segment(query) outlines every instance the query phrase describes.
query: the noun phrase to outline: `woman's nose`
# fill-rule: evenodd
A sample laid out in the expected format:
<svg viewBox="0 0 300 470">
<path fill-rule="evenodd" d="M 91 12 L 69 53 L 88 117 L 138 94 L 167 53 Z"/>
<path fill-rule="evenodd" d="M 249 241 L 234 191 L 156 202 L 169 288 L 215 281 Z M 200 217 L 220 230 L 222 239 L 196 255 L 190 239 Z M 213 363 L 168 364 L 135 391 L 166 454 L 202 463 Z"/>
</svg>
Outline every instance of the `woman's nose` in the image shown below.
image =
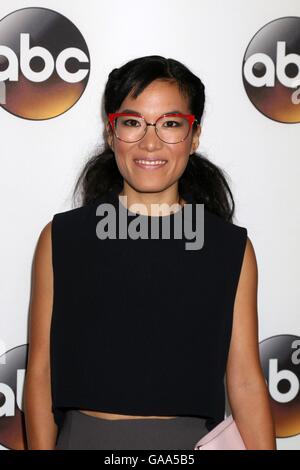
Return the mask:
<svg viewBox="0 0 300 470">
<path fill-rule="evenodd" d="M 144 136 L 140 141 L 140 147 L 143 148 L 150 148 L 148 149 L 157 148 L 162 148 L 163 144 L 163 143 L 159 138 L 156 132 L 156 130 L 155 125 L 147 125 L 147 130 Z"/>
</svg>

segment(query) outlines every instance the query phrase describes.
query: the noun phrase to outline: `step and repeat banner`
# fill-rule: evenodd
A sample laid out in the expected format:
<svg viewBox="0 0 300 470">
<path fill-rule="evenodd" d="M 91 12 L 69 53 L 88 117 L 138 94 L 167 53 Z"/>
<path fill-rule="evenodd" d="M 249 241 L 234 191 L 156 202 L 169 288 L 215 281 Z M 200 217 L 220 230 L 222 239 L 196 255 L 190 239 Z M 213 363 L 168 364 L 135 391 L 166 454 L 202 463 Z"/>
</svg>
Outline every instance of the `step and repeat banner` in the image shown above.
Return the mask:
<svg viewBox="0 0 300 470">
<path fill-rule="evenodd" d="M 0 3 L 0 91 L 1 251 L 0 378 L 0 449 L 26 449 L 26 438 L 22 400 L 28 348 L 28 324 L 33 255 L 40 232 L 56 213 L 74 208 L 72 193 L 76 179 L 85 162 L 102 146 L 104 138 L 103 91 L 110 71 L 135 58 L 154 54 L 179 60 L 201 78 L 206 87 L 206 105 L 198 150 L 227 173 L 236 204 L 235 223 L 246 227 L 256 253 L 259 273 L 258 298 L 260 357 L 274 415 L 278 449 L 300 449 L 300 259 L 299 250 L 300 228 L 299 193 L 300 167 L 300 0 L 250 0 L 168 0 L 99 2 L 95 0 L 71 2 L 67 1 L 30 1 L 12 0 Z"/>
</svg>

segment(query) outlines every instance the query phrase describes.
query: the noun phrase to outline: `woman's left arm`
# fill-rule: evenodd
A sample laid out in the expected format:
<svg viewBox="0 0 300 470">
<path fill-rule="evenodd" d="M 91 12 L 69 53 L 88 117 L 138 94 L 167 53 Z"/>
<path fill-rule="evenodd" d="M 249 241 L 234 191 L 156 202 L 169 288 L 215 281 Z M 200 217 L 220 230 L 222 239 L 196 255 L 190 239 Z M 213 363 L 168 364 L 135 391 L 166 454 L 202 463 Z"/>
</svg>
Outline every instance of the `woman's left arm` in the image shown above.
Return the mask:
<svg viewBox="0 0 300 470">
<path fill-rule="evenodd" d="M 226 385 L 228 398 L 232 413 L 247 449 L 252 450 L 276 450 L 276 441 L 275 426 L 270 404 L 269 393 L 260 362 L 259 353 L 258 330 L 257 297 L 258 273 L 256 258 L 253 246 L 248 237 L 234 304 L 233 322 L 231 339 L 226 370 Z"/>
</svg>

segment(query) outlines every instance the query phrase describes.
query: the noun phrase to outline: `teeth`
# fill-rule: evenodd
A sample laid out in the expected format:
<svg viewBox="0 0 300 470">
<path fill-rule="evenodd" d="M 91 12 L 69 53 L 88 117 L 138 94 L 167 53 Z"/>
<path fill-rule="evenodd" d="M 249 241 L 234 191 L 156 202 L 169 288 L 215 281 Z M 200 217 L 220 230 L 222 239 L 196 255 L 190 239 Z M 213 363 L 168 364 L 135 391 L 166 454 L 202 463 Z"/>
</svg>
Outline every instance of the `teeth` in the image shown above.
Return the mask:
<svg viewBox="0 0 300 470">
<path fill-rule="evenodd" d="M 166 163 L 166 161 L 160 160 L 153 161 L 141 160 L 136 160 L 137 163 L 140 163 L 146 165 L 158 165 Z"/>
</svg>

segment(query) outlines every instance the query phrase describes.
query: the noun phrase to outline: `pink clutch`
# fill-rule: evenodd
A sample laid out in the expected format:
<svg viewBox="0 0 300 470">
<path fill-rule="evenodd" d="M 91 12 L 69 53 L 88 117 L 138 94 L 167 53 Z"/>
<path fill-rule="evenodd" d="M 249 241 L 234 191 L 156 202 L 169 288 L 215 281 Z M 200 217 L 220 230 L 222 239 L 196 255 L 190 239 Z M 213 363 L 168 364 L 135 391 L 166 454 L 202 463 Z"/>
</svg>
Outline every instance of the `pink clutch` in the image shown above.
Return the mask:
<svg viewBox="0 0 300 470">
<path fill-rule="evenodd" d="M 246 450 L 246 447 L 235 422 L 232 415 L 230 415 L 198 441 L 194 449 L 195 450 Z"/>
</svg>

